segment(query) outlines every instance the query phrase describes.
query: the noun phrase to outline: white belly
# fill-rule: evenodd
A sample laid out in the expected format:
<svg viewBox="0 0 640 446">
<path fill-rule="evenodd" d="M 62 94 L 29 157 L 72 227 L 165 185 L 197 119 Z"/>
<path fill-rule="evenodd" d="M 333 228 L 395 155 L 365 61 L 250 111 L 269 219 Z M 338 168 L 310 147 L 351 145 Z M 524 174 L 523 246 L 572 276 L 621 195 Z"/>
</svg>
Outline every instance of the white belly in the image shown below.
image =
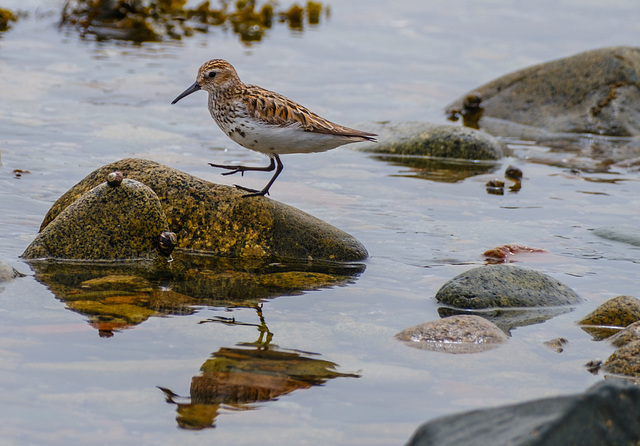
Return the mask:
<svg viewBox="0 0 640 446">
<path fill-rule="evenodd" d="M 357 142 L 348 137 L 304 131 L 296 124 L 284 127 L 263 124 L 256 121 L 237 119 L 232 125 L 219 125 L 222 130 L 235 142 L 248 149 L 267 154 L 284 154 L 320 152 L 329 150 L 348 143 Z"/>
</svg>

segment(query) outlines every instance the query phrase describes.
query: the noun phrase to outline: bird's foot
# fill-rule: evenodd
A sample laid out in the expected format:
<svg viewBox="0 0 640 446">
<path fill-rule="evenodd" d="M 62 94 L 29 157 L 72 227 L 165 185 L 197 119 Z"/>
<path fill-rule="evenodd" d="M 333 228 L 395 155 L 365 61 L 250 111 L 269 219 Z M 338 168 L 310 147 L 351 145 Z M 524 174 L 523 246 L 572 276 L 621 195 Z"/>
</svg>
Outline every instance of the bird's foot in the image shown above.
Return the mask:
<svg viewBox="0 0 640 446">
<path fill-rule="evenodd" d="M 243 198 L 257 196 L 264 196 L 269 194 L 269 192 L 266 188 L 260 191 L 250 188 L 245 187 L 240 185 L 234 185 L 236 188 L 250 193 L 243 195 Z"/>
</svg>

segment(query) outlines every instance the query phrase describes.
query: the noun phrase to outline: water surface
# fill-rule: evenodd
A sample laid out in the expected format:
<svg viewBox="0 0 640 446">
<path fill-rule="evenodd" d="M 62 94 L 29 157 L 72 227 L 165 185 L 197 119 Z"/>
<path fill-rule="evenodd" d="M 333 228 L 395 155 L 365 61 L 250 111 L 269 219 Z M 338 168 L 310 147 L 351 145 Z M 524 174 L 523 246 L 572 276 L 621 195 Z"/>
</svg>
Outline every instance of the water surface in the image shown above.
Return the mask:
<svg viewBox="0 0 640 446">
<path fill-rule="evenodd" d="M 207 115 L 205 94 L 195 94 L 172 107 L 168 103 L 193 82 L 202 61 L 222 57 L 234 64 L 243 80 L 283 93 L 329 119 L 348 125 L 387 120 L 445 122 L 443 107 L 467 90 L 515 69 L 597 47 L 636 44 L 639 30 L 636 1 L 511 3 L 487 0 L 452 4 L 425 2 L 344 1 L 331 5 L 331 18 L 300 33 L 276 25 L 261 42 L 248 47 L 222 28 L 179 42 L 136 44 L 82 40 L 73 30 L 57 28 L 63 1 L 8 1 L 3 6 L 29 12 L 0 38 L 0 152 L 1 259 L 29 276 L 0 287 L 0 435 L 7 444 L 200 444 L 403 444 L 420 423 L 448 413 L 582 391 L 603 378 L 586 372 L 585 362 L 608 357 L 612 347 L 594 341 L 573 322 L 609 298 L 621 294 L 638 295 L 638 248 L 596 237 L 590 230 L 605 225 L 638 225 L 640 207 L 638 173 L 622 169 L 572 170 L 562 164 L 574 154 L 525 143 L 516 156 L 505 159 L 492 171 L 455 182 L 437 181 L 412 167 L 380 161 L 368 154 L 344 148 L 321 154 L 285 156 L 285 170 L 271 191 L 272 198 L 297 207 L 347 231 L 364 243 L 371 256 L 362 275 L 348 285 L 266 300 L 262 309 L 265 324 L 281 350 L 318 353 L 313 357 L 336 363 L 340 372 L 360 374 L 360 378 L 334 378 L 319 387 L 298 390 L 244 412 L 222 407 L 213 429 L 194 431 L 176 428 L 177 405 L 168 403 L 157 385 L 187 397 L 192 379 L 213 353 L 259 339 L 260 318 L 254 309 L 199 306 L 193 314 L 150 319 L 133 328 L 102 339 L 84 316 L 68 310 L 18 257 L 36 234 L 46 212 L 58 197 L 96 168 L 124 157 L 149 158 L 214 182 L 262 187 L 267 178 L 257 172 L 238 179 L 221 176 L 205 163 L 265 163 L 265 159 L 230 142 Z M 548 250 L 552 254 L 523 258 L 519 265 L 542 271 L 566 283 L 584 298 L 584 304 L 543 324 L 517 328 L 506 346 L 480 354 L 455 356 L 409 349 L 392 338 L 405 327 L 439 318 L 433 295 L 446 280 L 484 261 L 480 253 L 495 246 L 514 242 Z M 510 163 L 524 170 L 522 190 L 500 196 L 487 194 L 484 183 L 500 175 Z M 570 341 L 561 354 L 551 351 L 543 342 L 562 336 Z M 199 322 L 219 317 L 232 317 L 248 325 Z"/>
</svg>

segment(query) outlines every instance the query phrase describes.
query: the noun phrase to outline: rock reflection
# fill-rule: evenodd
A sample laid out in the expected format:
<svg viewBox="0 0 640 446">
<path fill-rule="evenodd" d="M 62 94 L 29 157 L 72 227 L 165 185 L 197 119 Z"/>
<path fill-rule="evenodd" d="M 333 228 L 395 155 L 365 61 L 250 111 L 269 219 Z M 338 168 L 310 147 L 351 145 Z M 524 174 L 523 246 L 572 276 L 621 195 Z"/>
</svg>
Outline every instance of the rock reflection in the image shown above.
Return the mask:
<svg viewBox="0 0 640 446">
<path fill-rule="evenodd" d="M 336 372 L 336 363 L 312 357 L 316 354 L 294 350 L 281 349 L 271 343 L 273 336 L 265 322 L 261 306 L 255 306 L 260 320 L 259 324 L 245 323 L 226 318 L 215 318 L 203 322 L 223 323 L 233 325 L 251 325 L 257 327 L 260 336 L 257 341 L 241 344 L 233 348 L 222 347 L 216 352 L 201 367 L 200 374 L 192 378 L 189 397 L 180 397 L 169 389 L 159 387 L 165 394 L 168 403 L 177 405 L 177 414 L 176 419 L 179 427 L 186 429 L 201 429 L 214 427 L 217 416 L 224 410 L 252 410 L 257 408 L 255 403 L 271 401 L 296 390 L 324 384 L 327 380 L 339 377 L 359 377 L 358 374 Z"/>
<path fill-rule="evenodd" d="M 211 26 L 218 26 L 224 29 L 230 29 L 247 45 L 262 40 L 266 32 L 273 27 L 274 23 L 286 23 L 291 30 L 300 32 L 307 26 L 319 25 L 322 14 L 328 17 L 329 9 L 318 2 L 307 1 L 303 8 L 296 3 L 288 8 L 280 9 L 278 2 L 268 1 L 260 6 L 253 0 L 240 0 L 233 2 L 226 0 L 219 0 L 219 7 L 212 7 L 209 0 L 204 1 L 194 8 L 188 7 L 186 0 L 68 0 L 61 14 L 61 24 L 76 27 L 82 36 L 93 35 L 99 40 L 107 40 L 111 39 L 137 42 L 160 41 L 168 39 L 179 40 L 193 35 L 197 32 L 206 33 Z"/>
<path fill-rule="evenodd" d="M 494 172 L 500 167 L 497 163 L 490 161 L 471 161 L 412 156 L 394 155 L 378 155 L 372 157 L 377 160 L 383 161 L 395 166 L 406 167 L 410 169 L 395 176 L 425 179 L 427 180 L 446 183 L 454 183 L 459 182 L 471 177 Z"/>
<path fill-rule="evenodd" d="M 118 331 L 134 327 L 151 317 L 191 314 L 195 312 L 194 306 L 253 307 L 265 299 L 285 295 L 296 295 L 308 290 L 349 284 L 365 269 L 363 264 L 336 264 L 325 262 L 277 262 L 269 263 L 263 260 L 229 259 L 198 255 L 189 255 L 178 251 L 170 263 L 159 259 L 156 263 L 124 262 L 107 263 L 36 261 L 30 263 L 37 280 L 44 284 L 71 310 L 87 316 L 89 324 L 97 329 L 101 337 L 109 337 Z"/>
</svg>

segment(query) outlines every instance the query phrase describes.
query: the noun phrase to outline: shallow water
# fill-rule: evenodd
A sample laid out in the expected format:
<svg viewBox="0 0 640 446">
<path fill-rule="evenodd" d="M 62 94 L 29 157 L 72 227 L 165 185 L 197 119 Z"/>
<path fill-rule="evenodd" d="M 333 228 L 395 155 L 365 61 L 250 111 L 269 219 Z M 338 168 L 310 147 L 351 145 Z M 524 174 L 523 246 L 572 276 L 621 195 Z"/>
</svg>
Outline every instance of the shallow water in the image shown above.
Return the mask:
<svg viewBox="0 0 640 446">
<path fill-rule="evenodd" d="M 454 412 L 582 391 L 603 377 L 589 374 L 583 365 L 591 359 L 606 359 L 613 348 L 594 341 L 573 323 L 606 299 L 622 294 L 640 296 L 637 280 L 639 248 L 598 238 L 590 230 L 603 225 L 638 225 L 640 187 L 638 173 L 621 169 L 595 169 L 586 161 L 573 172 L 575 153 L 529 144 L 514 145 L 517 155 L 503 160 L 492 171 L 455 182 L 435 180 L 435 176 L 344 147 L 324 154 L 285 156 L 285 170 L 272 189 L 272 198 L 300 208 L 348 232 L 364 243 L 370 254 L 364 273 L 349 285 L 267 300 L 261 310 L 267 327 L 282 350 L 319 353 L 317 358 L 334 362 L 341 373 L 358 372 L 360 378 L 332 378 L 323 386 L 297 390 L 244 412 L 222 407 L 211 430 L 193 431 L 176 428 L 176 405 L 167 403 L 159 386 L 186 397 L 192 379 L 212 353 L 259 339 L 258 326 L 199 323 L 222 315 L 249 324 L 261 323 L 255 309 L 199 306 L 194 314 L 149 319 L 110 338 L 101 338 L 83 315 L 67 310 L 18 257 L 34 237 L 47 210 L 58 197 L 96 168 L 124 157 L 149 158 L 214 182 L 262 187 L 267 178 L 257 172 L 238 179 L 220 176 L 207 162 L 264 163 L 264 159 L 231 143 L 214 125 L 206 110 L 205 94 L 193 95 L 172 107 L 168 103 L 193 82 L 199 64 L 213 57 L 232 61 L 243 80 L 278 91 L 332 120 L 349 125 L 386 120 L 445 122 L 443 108 L 459 95 L 484 82 L 524 66 L 602 46 L 636 44 L 639 27 L 635 0 L 608 2 L 540 2 L 524 5 L 492 1 L 459 2 L 454 5 L 417 2 L 347 1 L 331 5 L 331 19 L 301 33 L 277 25 L 261 43 L 246 47 L 231 33 L 219 29 L 181 41 L 138 45 L 82 40 L 71 30 L 58 30 L 57 20 L 63 1 L 8 0 L 3 6 L 30 12 L 0 37 L 0 152 L 0 222 L 0 258 L 30 276 L 0 285 L 0 436 L 6 444 L 150 444 L 210 442 L 244 444 L 403 444 L 421 422 Z M 481 354 L 457 356 L 409 349 L 392 337 L 407 326 L 439 318 L 433 296 L 446 279 L 483 262 L 482 251 L 512 242 L 548 250 L 552 254 L 522 257 L 518 265 L 545 272 L 570 286 L 584 298 L 584 304 L 543 324 L 517 328 L 506 345 Z M 502 174 L 510 163 L 524 170 L 522 190 L 500 196 L 487 194 L 484 183 Z M 560 355 L 544 346 L 543 342 L 562 336 L 570 341 Z"/>
</svg>

